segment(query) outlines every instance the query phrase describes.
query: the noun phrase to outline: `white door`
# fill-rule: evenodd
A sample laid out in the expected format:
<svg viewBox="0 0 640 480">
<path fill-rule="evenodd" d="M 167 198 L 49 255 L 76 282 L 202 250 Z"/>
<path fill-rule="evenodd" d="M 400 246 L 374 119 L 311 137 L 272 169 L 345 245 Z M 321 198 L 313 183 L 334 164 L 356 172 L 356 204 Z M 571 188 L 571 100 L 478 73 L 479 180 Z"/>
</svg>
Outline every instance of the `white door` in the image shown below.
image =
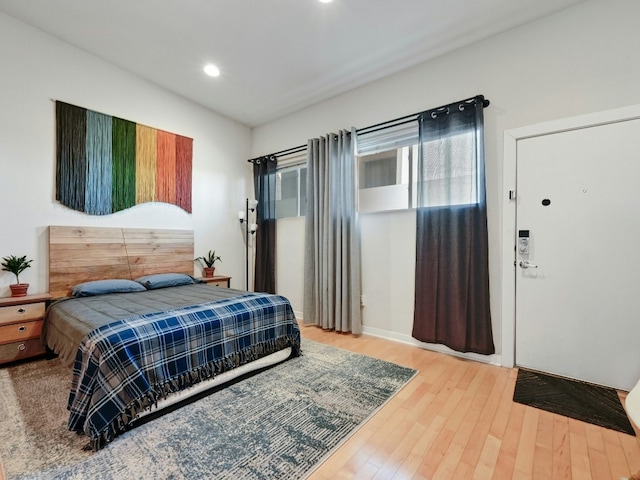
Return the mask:
<svg viewBox="0 0 640 480">
<path fill-rule="evenodd" d="M 523 139 L 517 141 L 516 300 L 516 323 L 515 362 L 520 366 L 621 389 L 628 390 L 640 379 L 640 119 L 620 122 Z"/>
</svg>

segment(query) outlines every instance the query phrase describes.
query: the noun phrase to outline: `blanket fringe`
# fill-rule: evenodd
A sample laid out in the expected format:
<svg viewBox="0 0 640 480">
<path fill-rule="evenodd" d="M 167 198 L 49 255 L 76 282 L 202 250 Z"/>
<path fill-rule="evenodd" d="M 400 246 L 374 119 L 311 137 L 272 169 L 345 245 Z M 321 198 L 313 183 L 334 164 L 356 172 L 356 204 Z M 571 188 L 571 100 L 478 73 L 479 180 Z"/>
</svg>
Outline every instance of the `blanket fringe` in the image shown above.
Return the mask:
<svg viewBox="0 0 640 480">
<path fill-rule="evenodd" d="M 289 335 L 276 339 L 271 339 L 249 347 L 240 352 L 236 352 L 224 358 L 210 362 L 158 384 L 152 386 L 151 390 L 138 399 L 134 400 L 129 406 L 96 437 L 92 438 L 89 444 L 83 448 L 97 451 L 109 443 L 118 435 L 124 432 L 131 423 L 141 412 L 152 409 L 158 402 L 173 393 L 183 390 L 203 381 L 213 378 L 219 374 L 259 359 L 288 347 L 292 348 L 291 358 L 301 355 L 300 346 L 300 337 L 295 335 Z"/>
</svg>

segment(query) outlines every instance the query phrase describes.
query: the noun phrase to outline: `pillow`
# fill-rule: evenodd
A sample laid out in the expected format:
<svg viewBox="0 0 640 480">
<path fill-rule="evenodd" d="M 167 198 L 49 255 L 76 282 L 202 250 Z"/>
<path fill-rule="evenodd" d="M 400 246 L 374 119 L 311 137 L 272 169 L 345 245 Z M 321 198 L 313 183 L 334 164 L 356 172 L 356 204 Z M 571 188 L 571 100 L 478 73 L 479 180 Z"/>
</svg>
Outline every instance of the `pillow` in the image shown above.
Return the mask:
<svg viewBox="0 0 640 480">
<path fill-rule="evenodd" d="M 189 275 L 178 273 L 165 273 L 163 274 L 159 274 L 147 275 L 134 280 L 149 290 L 168 287 L 186 285 L 200 283 Z"/>
<path fill-rule="evenodd" d="M 98 295 L 112 293 L 124 293 L 145 291 L 146 289 L 138 283 L 127 279 L 109 279 L 103 280 L 91 281 L 76 285 L 72 289 L 72 296 L 77 297 L 81 297 Z"/>
</svg>

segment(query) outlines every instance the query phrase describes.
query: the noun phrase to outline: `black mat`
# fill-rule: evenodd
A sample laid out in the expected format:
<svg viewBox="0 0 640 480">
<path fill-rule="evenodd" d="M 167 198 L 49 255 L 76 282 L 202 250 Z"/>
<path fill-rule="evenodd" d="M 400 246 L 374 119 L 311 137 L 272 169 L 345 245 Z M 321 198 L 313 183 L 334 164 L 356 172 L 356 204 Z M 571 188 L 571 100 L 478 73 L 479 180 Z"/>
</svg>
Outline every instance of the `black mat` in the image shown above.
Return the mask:
<svg viewBox="0 0 640 480">
<path fill-rule="evenodd" d="M 516 402 L 555 413 L 617 431 L 635 436 L 635 432 L 628 418 L 615 389 L 609 388 L 519 368 L 513 399 Z"/>
</svg>

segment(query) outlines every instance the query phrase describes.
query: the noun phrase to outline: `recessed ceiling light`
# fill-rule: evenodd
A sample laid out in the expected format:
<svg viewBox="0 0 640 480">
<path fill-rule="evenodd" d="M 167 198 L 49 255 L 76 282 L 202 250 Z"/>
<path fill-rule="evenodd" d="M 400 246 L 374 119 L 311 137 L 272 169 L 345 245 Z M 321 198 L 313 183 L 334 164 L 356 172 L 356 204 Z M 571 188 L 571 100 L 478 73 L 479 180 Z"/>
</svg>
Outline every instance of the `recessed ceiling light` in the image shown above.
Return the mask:
<svg viewBox="0 0 640 480">
<path fill-rule="evenodd" d="M 204 68 L 205 73 L 210 76 L 215 77 L 219 76 L 220 75 L 220 71 L 218 67 L 212 64 L 207 64 Z"/>
<path fill-rule="evenodd" d="M 329 3 L 333 1 L 334 0 L 318 0 L 322 3 Z"/>
</svg>

